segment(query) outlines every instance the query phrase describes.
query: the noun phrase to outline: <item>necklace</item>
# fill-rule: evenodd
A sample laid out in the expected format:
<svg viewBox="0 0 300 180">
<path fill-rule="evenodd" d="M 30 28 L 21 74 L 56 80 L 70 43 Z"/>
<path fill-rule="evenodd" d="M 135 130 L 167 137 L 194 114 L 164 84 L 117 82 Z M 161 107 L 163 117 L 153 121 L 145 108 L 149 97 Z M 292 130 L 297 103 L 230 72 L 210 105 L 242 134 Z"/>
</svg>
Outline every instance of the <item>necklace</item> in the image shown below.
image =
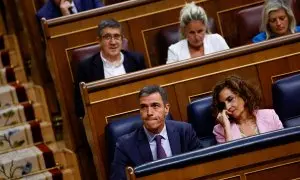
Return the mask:
<svg viewBox="0 0 300 180">
<path fill-rule="evenodd" d="M 250 126 L 250 127 L 253 133 L 254 131 L 254 134 L 247 135 L 250 136 L 259 134 L 259 131 L 257 126 L 256 123 Z M 238 125 L 240 132 L 241 136 L 243 137 L 247 137 L 247 136 L 242 129 L 241 126 Z"/>
</svg>

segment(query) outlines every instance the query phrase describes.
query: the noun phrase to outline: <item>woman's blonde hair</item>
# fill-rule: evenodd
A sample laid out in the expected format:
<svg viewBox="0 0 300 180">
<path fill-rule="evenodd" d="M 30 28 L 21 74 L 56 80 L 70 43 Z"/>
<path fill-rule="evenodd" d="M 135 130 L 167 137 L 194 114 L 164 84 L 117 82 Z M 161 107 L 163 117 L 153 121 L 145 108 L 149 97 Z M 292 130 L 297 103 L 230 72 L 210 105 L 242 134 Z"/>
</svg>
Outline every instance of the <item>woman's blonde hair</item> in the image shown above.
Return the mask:
<svg viewBox="0 0 300 180">
<path fill-rule="evenodd" d="M 271 11 L 275 11 L 281 9 L 283 9 L 286 13 L 288 17 L 289 23 L 289 30 L 291 33 L 295 33 L 296 21 L 293 12 L 290 7 L 290 5 L 282 0 L 267 0 L 265 3 L 265 5 L 262 14 L 262 18 L 261 31 L 267 32 L 266 33 L 266 39 L 270 39 L 273 34 L 269 26 L 269 14 Z"/>
<path fill-rule="evenodd" d="M 206 33 L 210 33 L 208 28 L 208 19 L 205 11 L 202 7 L 198 6 L 193 2 L 189 3 L 186 3 L 184 7 L 181 9 L 180 14 L 179 20 L 180 22 L 180 31 L 181 37 L 182 39 L 186 38 L 184 34 L 184 29 L 191 21 L 195 20 L 199 20 L 203 22 L 206 27 Z"/>
</svg>

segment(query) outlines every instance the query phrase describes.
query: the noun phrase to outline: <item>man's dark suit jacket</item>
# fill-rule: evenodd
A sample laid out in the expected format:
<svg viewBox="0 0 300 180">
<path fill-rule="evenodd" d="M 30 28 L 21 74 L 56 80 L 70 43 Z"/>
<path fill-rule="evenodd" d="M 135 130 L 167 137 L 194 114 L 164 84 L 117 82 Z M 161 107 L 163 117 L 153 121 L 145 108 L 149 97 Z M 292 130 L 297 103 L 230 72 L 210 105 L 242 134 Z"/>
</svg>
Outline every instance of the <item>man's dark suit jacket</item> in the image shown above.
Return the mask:
<svg viewBox="0 0 300 180">
<path fill-rule="evenodd" d="M 125 166 L 132 166 L 134 167 L 143 164 L 147 162 L 153 161 L 153 159 L 150 147 L 147 136 L 145 133 L 143 126 L 138 129 L 130 133 L 120 137 L 117 141 L 114 155 L 114 159 L 111 165 L 110 174 L 110 179 L 115 180 L 126 179 L 125 170 Z M 202 148 L 201 144 L 195 132 L 190 124 L 183 122 L 176 121 L 170 120 L 166 120 L 166 127 L 170 145 L 172 153 L 172 156 Z"/>
<path fill-rule="evenodd" d="M 38 10 L 37 15 L 39 21 L 42 17 L 45 17 L 47 19 L 51 19 L 56 18 L 62 16 L 61 12 L 59 7 L 53 2 L 55 0 L 48 0 L 40 10 Z M 99 1 L 101 0 L 73 0 L 78 12 L 80 12 L 96 8 L 101 7 L 104 5 Z"/>
<path fill-rule="evenodd" d="M 83 117 L 84 115 L 84 110 L 80 92 L 80 88 L 79 83 L 82 82 L 90 82 L 103 79 L 105 78 L 104 73 L 103 61 L 102 60 L 99 51 L 98 53 L 87 59 L 80 61 L 78 66 L 77 73 L 77 78 L 75 82 L 75 99 L 76 113 L 77 117 Z M 123 53 L 124 57 L 123 65 L 126 72 L 127 73 L 133 72 L 145 69 L 145 64 L 143 55 L 136 53 L 122 50 L 121 52 Z"/>
</svg>

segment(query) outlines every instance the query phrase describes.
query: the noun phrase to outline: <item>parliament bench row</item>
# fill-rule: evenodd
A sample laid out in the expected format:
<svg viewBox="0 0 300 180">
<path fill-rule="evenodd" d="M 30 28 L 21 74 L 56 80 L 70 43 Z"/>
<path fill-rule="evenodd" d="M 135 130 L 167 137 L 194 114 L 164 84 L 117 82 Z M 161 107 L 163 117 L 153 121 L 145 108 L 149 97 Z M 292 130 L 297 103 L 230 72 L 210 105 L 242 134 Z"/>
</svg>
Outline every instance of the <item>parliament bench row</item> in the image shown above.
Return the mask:
<svg viewBox="0 0 300 180">
<path fill-rule="evenodd" d="M 245 149 L 254 147 L 255 148 L 267 146 L 271 143 L 291 140 L 295 133 L 299 135 L 300 133 L 299 128 L 295 130 L 295 129 L 279 131 L 274 134 L 270 133 L 261 136 L 250 138 L 225 145 L 221 145 L 214 147 L 217 143 L 212 132 L 215 122 L 211 110 L 212 99 L 211 95 L 203 98 L 196 100 L 189 104 L 187 108 L 188 118 L 188 122 L 191 123 L 205 149 L 181 155 L 157 162 L 151 163 L 137 167 L 134 170 L 135 174 L 143 176 L 157 170 L 159 171 L 168 168 L 180 166 L 194 162 L 200 162 L 221 156 L 225 154 L 229 155 L 234 152 L 238 152 L 242 153 Z M 300 74 L 299 74 L 281 79 L 275 82 L 272 87 L 273 100 L 275 110 L 278 114 L 285 128 L 300 126 L 300 112 L 299 108 L 300 102 L 300 98 L 294 98 L 300 96 Z M 113 161 L 113 154 L 118 137 L 131 132 L 142 125 L 139 115 L 135 115 L 124 118 L 120 118 L 112 121 L 105 127 L 105 135 L 109 162 Z M 166 119 L 173 119 L 170 115 Z M 210 147 L 209 150 L 205 148 Z"/>
<path fill-rule="evenodd" d="M 252 38 L 260 32 L 260 28 L 262 17 L 263 5 L 258 5 L 252 7 L 246 8 L 236 12 L 235 16 L 237 20 L 238 38 L 238 42 L 234 43 L 241 46 L 252 42 Z M 162 28 L 161 28 L 157 34 L 155 41 L 155 45 L 157 46 L 159 61 L 159 65 L 166 64 L 168 47 L 173 44 L 177 43 L 180 40 L 179 25 L 178 23 Z M 99 45 L 97 44 L 81 47 L 72 51 L 72 67 L 74 73 L 74 68 L 73 64 L 77 64 L 78 61 L 83 60 L 95 54 L 99 51 Z M 296 18 L 297 24 L 300 24 L 300 11 L 297 5 L 297 0 L 292 0 L 291 5 Z M 215 21 L 213 18 L 208 18 L 208 27 L 211 33 L 217 33 Z M 127 39 L 125 45 L 123 45 L 123 49 L 128 49 L 128 44 Z M 245 28 L 248 31 L 244 31 Z"/>
</svg>

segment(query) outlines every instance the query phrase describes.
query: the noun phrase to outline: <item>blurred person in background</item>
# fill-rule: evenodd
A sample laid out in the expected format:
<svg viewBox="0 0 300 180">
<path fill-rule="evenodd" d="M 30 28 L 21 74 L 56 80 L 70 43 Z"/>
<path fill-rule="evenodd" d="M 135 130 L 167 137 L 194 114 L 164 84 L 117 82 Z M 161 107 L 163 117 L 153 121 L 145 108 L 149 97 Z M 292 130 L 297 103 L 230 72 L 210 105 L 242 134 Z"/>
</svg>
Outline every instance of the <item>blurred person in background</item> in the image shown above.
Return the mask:
<svg viewBox="0 0 300 180">
<path fill-rule="evenodd" d="M 38 10 L 37 15 L 37 16 L 39 20 L 42 18 L 51 19 L 76 13 L 92 9 L 97 8 L 104 6 L 100 1 L 101 0 L 48 0 L 41 9 Z"/>
<path fill-rule="evenodd" d="M 171 45 L 168 49 L 168 53 L 167 64 L 170 63 L 188 59 L 201 56 L 223 50 L 229 49 L 227 44 L 223 37 L 218 34 L 210 34 L 208 27 L 208 19 L 206 14 L 203 8 L 197 5 L 193 2 L 186 4 L 183 8 L 180 13 L 180 31 L 182 39 L 175 44 Z"/>
<path fill-rule="evenodd" d="M 296 21 L 293 13 L 288 2 L 281 0 L 270 0 L 266 2 L 262 13 L 262 17 L 261 32 L 252 39 L 253 40 L 251 41 L 255 43 L 260 42 L 277 37 L 278 37 L 294 33 L 300 32 L 300 26 L 296 26 Z"/>
</svg>

